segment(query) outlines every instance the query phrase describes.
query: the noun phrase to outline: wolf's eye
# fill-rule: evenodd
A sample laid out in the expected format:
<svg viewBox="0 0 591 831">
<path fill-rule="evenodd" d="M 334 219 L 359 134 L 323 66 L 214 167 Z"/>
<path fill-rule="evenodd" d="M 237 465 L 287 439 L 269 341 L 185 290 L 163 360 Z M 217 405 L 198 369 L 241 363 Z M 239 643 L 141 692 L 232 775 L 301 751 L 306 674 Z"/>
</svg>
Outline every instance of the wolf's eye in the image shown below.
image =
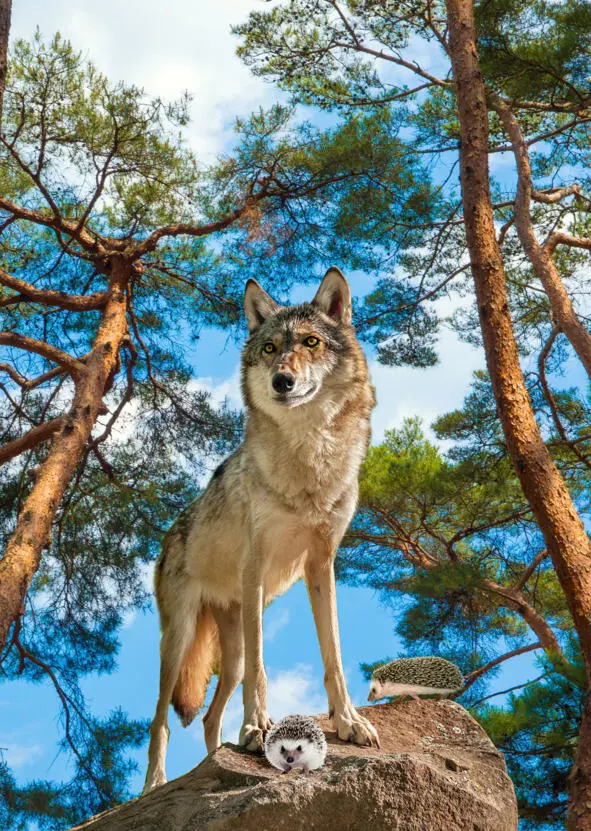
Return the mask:
<svg viewBox="0 0 591 831">
<path fill-rule="evenodd" d="M 275 345 L 271 342 L 266 342 L 263 347 L 263 351 L 267 354 L 271 354 L 275 352 L 277 350 L 276 349 Z"/>
<path fill-rule="evenodd" d="M 304 341 L 304 343 L 307 347 L 312 348 L 316 347 L 319 343 L 320 341 L 318 337 L 312 336 L 308 336 Z"/>
</svg>

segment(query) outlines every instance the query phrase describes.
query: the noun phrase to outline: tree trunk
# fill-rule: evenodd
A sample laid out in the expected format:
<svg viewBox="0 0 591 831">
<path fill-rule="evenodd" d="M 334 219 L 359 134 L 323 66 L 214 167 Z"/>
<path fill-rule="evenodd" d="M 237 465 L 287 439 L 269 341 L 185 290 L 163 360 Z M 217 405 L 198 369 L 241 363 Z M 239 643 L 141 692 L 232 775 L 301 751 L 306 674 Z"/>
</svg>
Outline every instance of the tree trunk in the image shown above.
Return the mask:
<svg viewBox="0 0 591 831">
<path fill-rule="evenodd" d="M 31 582 L 39 566 L 43 549 L 49 545 L 52 524 L 64 493 L 73 476 L 96 421 L 108 379 L 116 369 L 119 351 L 127 336 L 126 291 L 131 272 L 130 266 L 122 262 L 114 261 L 109 289 L 109 296 L 93 347 L 86 360 L 85 368 L 78 380 L 71 407 L 64 420 L 64 425 L 54 439 L 50 452 L 38 471 L 35 483 L 24 504 L 12 536 L 0 561 L 0 653 L 6 643 L 11 626 L 24 611 L 24 601 Z"/>
<path fill-rule="evenodd" d="M 591 755 L 591 694 L 588 693 L 585 700 L 579 731 L 576 761 L 569 775 L 569 813 L 566 825 L 567 831 L 588 831 L 591 827 L 591 791 L 590 787 Z"/>
<path fill-rule="evenodd" d="M 0 128 L 1 130 L 3 101 L 7 69 L 7 58 L 9 35 L 11 19 L 11 14 L 12 0 L 0 0 Z"/>
<path fill-rule="evenodd" d="M 550 252 L 545 245 L 541 245 L 536 238 L 531 221 L 531 201 L 533 189 L 531 169 L 527 147 L 520 125 L 507 104 L 499 99 L 493 99 L 493 105 L 502 121 L 512 144 L 517 166 L 518 180 L 515 207 L 515 223 L 519 238 L 525 253 L 542 284 L 550 302 L 555 323 L 566 336 L 572 345 L 584 366 L 587 373 L 591 379 L 591 334 L 578 317 Z"/>
<path fill-rule="evenodd" d="M 591 544 L 568 491 L 541 436 L 522 375 L 509 307 L 503 263 L 495 232 L 488 169 L 488 115 L 484 83 L 480 71 L 477 53 L 472 0 L 447 0 L 450 53 L 455 81 L 460 128 L 460 173 L 467 240 L 488 368 L 508 449 L 525 494 L 543 534 L 570 609 L 586 663 L 588 681 L 591 677 Z M 568 828 L 572 831 L 591 831 L 591 811 L 581 808 L 591 796 L 591 751 L 585 746 L 587 735 L 581 732 L 570 797 Z"/>
</svg>

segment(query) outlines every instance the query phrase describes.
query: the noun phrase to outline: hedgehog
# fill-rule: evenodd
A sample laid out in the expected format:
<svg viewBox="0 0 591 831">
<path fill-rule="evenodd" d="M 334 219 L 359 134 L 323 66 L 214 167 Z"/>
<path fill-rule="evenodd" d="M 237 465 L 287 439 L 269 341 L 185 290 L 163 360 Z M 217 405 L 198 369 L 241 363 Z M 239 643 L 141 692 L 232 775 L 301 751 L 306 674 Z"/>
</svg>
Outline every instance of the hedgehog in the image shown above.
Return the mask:
<svg viewBox="0 0 591 831">
<path fill-rule="evenodd" d="M 324 764 L 327 748 L 326 740 L 323 732 L 310 717 L 297 714 L 287 716 L 271 727 L 266 736 L 264 747 L 265 755 L 270 764 L 287 774 L 293 769 L 300 769 L 306 773 L 319 768 Z"/>
<path fill-rule="evenodd" d="M 419 695 L 437 695 L 441 697 L 459 692 L 463 685 L 464 681 L 461 671 L 454 663 L 437 656 L 404 658 L 389 662 L 376 668 L 373 673 L 371 680 L 368 701 L 373 701 L 390 696 L 408 696 L 419 701 Z"/>
</svg>

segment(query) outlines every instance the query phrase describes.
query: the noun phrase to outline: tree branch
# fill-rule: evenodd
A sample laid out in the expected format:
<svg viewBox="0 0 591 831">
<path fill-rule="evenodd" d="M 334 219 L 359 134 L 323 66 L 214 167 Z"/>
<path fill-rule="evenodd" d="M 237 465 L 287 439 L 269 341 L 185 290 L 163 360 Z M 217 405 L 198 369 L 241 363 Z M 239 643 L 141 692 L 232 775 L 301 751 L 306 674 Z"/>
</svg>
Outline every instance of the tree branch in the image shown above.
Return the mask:
<svg viewBox="0 0 591 831">
<path fill-rule="evenodd" d="M 93 783 L 99 793 L 104 797 L 105 793 L 101 784 L 96 778 L 77 748 L 72 735 L 70 705 L 74 708 L 80 717 L 80 712 L 74 703 L 61 686 L 53 669 L 46 663 L 33 654 L 22 645 L 18 637 L 16 638 L 15 644 L 22 661 L 27 660 L 39 667 L 44 672 L 48 675 L 51 680 L 62 705 L 64 716 L 64 729 L 66 740 L 72 751 L 78 760 L 80 765 Z"/>
<path fill-rule="evenodd" d="M 96 439 L 91 439 L 89 443 L 101 463 L 101 459 L 98 453 L 98 445 L 106 441 L 109 437 L 113 427 L 119 416 L 124 408 L 131 399 L 133 395 L 134 384 L 133 373 L 133 367 L 137 358 L 137 351 L 130 339 L 126 345 L 128 347 L 130 356 L 126 366 L 126 389 L 124 395 L 112 414 L 103 431 Z"/>
<path fill-rule="evenodd" d="M 545 559 L 550 555 L 547 549 L 544 549 L 539 552 L 527 567 L 523 574 L 513 588 L 518 591 L 522 591 L 525 586 L 540 564 Z"/>
<path fill-rule="evenodd" d="M 520 125 L 507 103 L 498 97 L 491 97 L 492 105 L 502 122 L 506 132 L 512 142 L 511 146 L 516 162 L 518 183 L 515 204 L 515 220 L 518 236 L 524 251 L 542 284 L 550 302 L 555 320 L 570 342 L 591 379 L 591 335 L 578 316 L 551 255 L 553 249 L 559 240 L 565 242 L 570 235 L 559 236 L 563 232 L 556 232 L 550 236 L 555 240 L 552 245 L 541 245 L 536 238 L 531 219 L 531 202 L 534 191 L 530 161 L 526 142 Z M 580 247 L 588 247 L 591 251 L 591 241 L 580 240 Z"/>
<path fill-rule="evenodd" d="M 551 254 L 553 252 L 557 245 L 562 244 L 577 248 L 585 249 L 591 251 L 591 238 L 580 238 L 563 231 L 554 231 L 548 238 L 543 247 Z"/>
<path fill-rule="evenodd" d="M 25 391 L 31 390 L 52 379 L 65 373 L 66 370 L 61 366 L 56 367 L 37 377 L 29 380 L 20 375 L 10 364 L 0 363 L 0 371 L 6 372 L 12 379 L 16 383 Z"/>
<path fill-rule="evenodd" d="M 539 355 L 538 362 L 538 373 L 543 392 L 549 406 L 556 429 L 562 440 L 587 468 L 591 469 L 591 463 L 587 455 L 582 452 L 577 445 L 570 441 L 560 418 L 556 401 L 548 383 L 546 372 L 546 361 L 557 336 L 560 332 L 559 326 L 554 326 L 551 333 Z"/>
<path fill-rule="evenodd" d="M 91 234 L 86 227 L 78 229 L 76 224 L 64 219 L 61 215 L 49 215 L 40 211 L 28 209 L 14 203 L 4 197 L 0 197 L 0 209 L 8 212 L 14 217 L 53 229 L 58 233 L 64 233 L 77 241 L 85 251 L 94 256 L 100 256 L 104 254 L 105 250 L 100 242 L 100 236 L 96 234 Z M 122 250 L 125 244 L 123 241 L 109 240 L 109 245 L 114 248 Z"/>
<path fill-rule="evenodd" d="M 526 100 L 518 100 L 512 102 L 508 99 L 503 98 L 504 101 L 518 109 L 529 109 L 543 112 L 564 113 L 571 112 L 584 115 L 587 108 L 591 102 L 591 96 L 588 96 L 579 103 L 573 103 L 571 102 L 562 104 L 553 102 L 551 103 Z"/>
<path fill-rule="evenodd" d="M 531 197 L 534 201 L 547 204 L 553 204 L 558 202 L 570 195 L 581 196 L 581 190 L 579 184 L 573 184 L 573 185 L 545 190 L 540 191 L 536 190 L 532 190 Z"/>
<path fill-rule="evenodd" d="M 529 685 L 536 683 L 547 676 L 543 674 L 536 678 L 514 686 L 504 690 L 495 692 L 480 699 L 470 705 L 472 708 L 492 698 L 512 692 L 523 688 Z"/>
<path fill-rule="evenodd" d="M 155 378 L 153 371 L 152 363 L 149 351 L 139 332 L 139 328 L 133 307 L 131 296 L 128 305 L 128 310 L 133 330 L 135 337 L 141 348 L 145 358 L 148 377 L 153 387 L 169 398 L 173 406 L 188 419 L 194 423 L 202 427 L 208 427 L 207 423 L 202 419 L 196 417 L 186 409 L 173 393 L 163 384 Z"/>
<path fill-rule="evenodd" d="M 54 434 L 62 428 L 65 422 L 65 416 L 60 416 L 43 423 L 35 427 L 22 436 L 0 447 L 0 465 L 4 464 L 22 453 L 32 449 L 39 444 L 52 438 Z"/>
<path fill-rule="evenodd" d="M 256 203 L 268 195 L 268 182 L 266 182 L 258 193 L 249 197 L 241 207 L 235 209 L 221 219 L 199 226 L 183 223 L 173 225 L 163 226 L 156 230 L 141 242 L 136 245 L 130 257 L 130 262 L 137 260 L 155 248 L 160 239 L 169 236 L 187 235 L 197 237 L 205 236 L 223 230 L 231 225 Z"/>
<path fill-rule="evenodd" d="M 30 337 L 12 332 L 0 332 L 0 345 L 11 346 L 31 352 L 35 353 L 51 361 L 60 365 L 63 369 L 67 370 L 72 377 L 77 380 L 84 370 L 84 363 L 80 360 L 73 357 L 60 349 L 45 342 L 34 339 Z"/>
<path fill-rule="evenodd" d="M 489 662 L 471 673 L 466 677 L 464 686 L 460 694 L 462 694 L 481 677 L 492 669 L 505 661 L 522 654 L 542 648 L 542 645 L 539 641 L 511 651 Z"/>
<path fill-rule="evenodd" d="M 563 656 L 562 650 L 554 632 L 544 617 L 525 597 L 522 592 L 514 588 L 504 586 L 488 578 L 481 578 L 480 585 L 483 589 L 496 595 L 502 599 L 502 604 L 514 610 L 527 624 L 539 639 L 541 645 L 545 651 L 554 653 Z"/>
<path fill-rule="evenodd" d="M 453 83 L 441 79 L 424 70 L 415 62 L 411 62 L 397 56 L 386 53 L 380 50 L 376 50 L 364 45 L 360 42 L 357 44 L 351 44 L 344 41 L 338 41 L 334 40 L 333 45 L 339 48 L 347 50 L 354 50 L 390 62 L 407 69 L 435 85 L 447 89 L 453 90 Z"/>
<path fill-rule="evenodd" d="M 588 118 L 574 119 L 566 124 L 552 130 L 536 135 L 524 142 L 525 147 L 530 147 L 537 143 L 559 135 L 574 127 L 591 122 L 591 117 Z M 497 145 L 489 148 L 489 153 L 496 153 L 514 151 L 513 143 L 506 145 Z M 494 100 L 499 104 L 508 108 L 509 104 L 499 96 L 496 96 Z M 496 110 L 496 105 L 492 108 Z"/>
<path fill-rule="evenodd" d="M 23 299 L 49 306 L 54 306 L 71 311 L 86 311 L 100 309 L 106 304 L 108 296 L 106 292 L 95 293 L 88 295 L 74 295 L 64 292 L 47 289 L 41 289 L 19 278 L 12 276 L 0 268 L 0 284 L 19 292 Z M 17 301 L 18 298 L 8 298 Z"/>
</svg>

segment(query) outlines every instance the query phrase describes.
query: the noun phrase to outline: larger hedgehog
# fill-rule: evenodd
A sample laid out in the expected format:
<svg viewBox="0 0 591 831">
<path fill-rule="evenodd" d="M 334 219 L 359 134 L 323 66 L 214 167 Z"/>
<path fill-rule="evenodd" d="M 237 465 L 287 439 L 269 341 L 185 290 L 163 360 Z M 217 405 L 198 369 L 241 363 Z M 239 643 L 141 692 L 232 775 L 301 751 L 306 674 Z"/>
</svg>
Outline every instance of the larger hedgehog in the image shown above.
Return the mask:
<svg viewBox="0 0 591 831">
<path fill-rule="evenodd" d="M 272 765 L 286 773 L 296 768 L 306 772 L 320 768 L 324 763 L 327 747 L 326 739 L 323 732 L 313 720 L 307 716 L 297 714 L 287 716 L 272 727 L 267 734 L 264 746 L 265 756 Z"/>
<path fill-rule="evenodd" d="M 420 695 L 435 695 L 444 696 L 459 692 L 463 685 L 464 681 L 462 674 L 458 667 L 448 660 L 435 656 L 428 657 L 402 658 L 385 664 L 375 669 L 372 676 L 368 700 L 373 701 L 390 696 L 403 696 L 407 695 L 417 700 Z"/>
</svg>

